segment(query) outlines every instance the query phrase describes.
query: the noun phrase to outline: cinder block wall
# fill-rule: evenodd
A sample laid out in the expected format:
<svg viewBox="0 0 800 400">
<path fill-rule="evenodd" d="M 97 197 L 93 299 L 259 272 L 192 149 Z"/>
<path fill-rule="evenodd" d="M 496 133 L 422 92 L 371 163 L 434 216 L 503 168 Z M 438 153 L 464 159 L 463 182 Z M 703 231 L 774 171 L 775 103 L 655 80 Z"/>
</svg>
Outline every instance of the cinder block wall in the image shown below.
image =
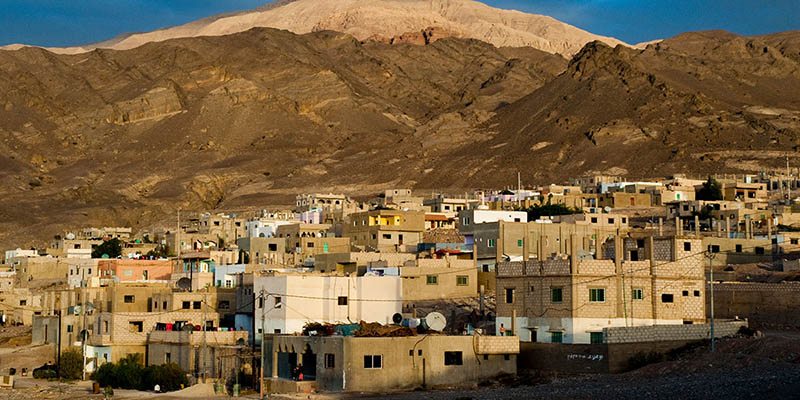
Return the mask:
<svg viewBox="0 0 800 400">
<path fill-rule="evenodd" d="M 738 317 L 742 319 L 747 318 L 753 328 L 800 328 L 800 283 L 793 282 L 779 283 L 752 283 L 728 282 L 714 285 L 714 305 L 715 317 L 722 318 L 731 318 Z M 710 298 L 706 296 L 709 303 L 706 309 L 710 310 Z M 711 288 L 707 287 L 707 294 Z"/>
<path fill-rule="evenodd" d="M 611 344 L 618 343 L 629 343 L 663 341 L 686 341 L 706 339 L 711 337 L 710 330 L 710 324 L 692 324 L 688 325 L 661 325 L 630 327 L 622 327 L 606 328 L 603 330 L 605 343 Z M 728 321 L 715 321 L 715 337 L 719 338 L 733 335 L 737 333 L 742 326 L 748 326 L 746 321 Z"/>
</svg>

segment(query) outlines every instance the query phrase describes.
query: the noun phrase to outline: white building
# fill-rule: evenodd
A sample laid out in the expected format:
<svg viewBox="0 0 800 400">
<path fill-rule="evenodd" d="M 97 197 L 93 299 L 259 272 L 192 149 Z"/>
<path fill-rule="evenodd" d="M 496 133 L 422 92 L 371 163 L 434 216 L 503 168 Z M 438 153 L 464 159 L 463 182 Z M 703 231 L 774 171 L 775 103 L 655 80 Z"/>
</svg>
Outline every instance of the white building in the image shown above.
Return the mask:
<svg viewBox="0 0 800 400">
<path fill-rule="evenodd" d="M 511 222 L 528 222 L 527 217 L 527 212 L 523 211 L 490 210 L 477 208 L 479 209 L 475 209 L 463 210 L 458 213 L 459 221 L 459 226 L 464 227 L 474 224 L 487 223 L 491 223 L 500 221 Z"/>
<path fill-rule="evenodd" d="M 20 248 L 16 248 L 18 249 L 5 251 L 5 257 L 4 259 L 6 263 L 13 258 L 22 257 L 37 257 L 38 253 L 36 249 L 24 250 Z"/>
<path fill-rule="evenodd" d="M 395 276 L 366 276 L 358 277 L 303 274 L 275 274 L 254 277 L 255 317 L 256 333 L 262 333 L 262 311 L 267 333 L 293 333 L 302 332 L 303 327 L 307 322 L 338 323 L 378 322 L 383 324 L 392 323 L 392 316 L 402 311 L 402 278 Z M 264 301 L 259 298 L 263 289 Z"/>
</svg>

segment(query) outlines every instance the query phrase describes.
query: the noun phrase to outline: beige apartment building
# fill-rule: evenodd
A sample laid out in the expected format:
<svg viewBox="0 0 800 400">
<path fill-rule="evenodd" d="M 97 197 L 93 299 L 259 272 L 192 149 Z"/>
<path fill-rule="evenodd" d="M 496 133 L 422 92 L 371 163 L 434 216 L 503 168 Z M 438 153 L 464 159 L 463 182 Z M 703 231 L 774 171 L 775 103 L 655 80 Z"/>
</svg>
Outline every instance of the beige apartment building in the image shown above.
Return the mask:
<svg viewBox="0 0 800 400">
<path fill-rule="evenodd" d="M 425 212 L 381 209 L 353 214 L 347 217 L 343 225 L 343 236 L 349 237 L 353 245 L 363 247 L 371 250 L 383 252 L 404 252 L 409 250 L 414 251 L 422 239 L 425 228 Z"/>
<path fill-rule="evenodd" d="M 551 257 L 523 262 L 504 262 L 497 266 L 497 329 L 509 334 L 515 332 L 522 341 L 562 343 L 603 343 L 603 328 L 634 326 L 705 323 L 705 292 L 702 242 L 699 238 L 663 237 L 623 238 L 618 234 L 603 244 L 603 250 L 597 257 L 583 257 L 579 255 L 584 245 L 576 236 L 568 242 L 568 254 L 561 253 Z"/>
</svg>

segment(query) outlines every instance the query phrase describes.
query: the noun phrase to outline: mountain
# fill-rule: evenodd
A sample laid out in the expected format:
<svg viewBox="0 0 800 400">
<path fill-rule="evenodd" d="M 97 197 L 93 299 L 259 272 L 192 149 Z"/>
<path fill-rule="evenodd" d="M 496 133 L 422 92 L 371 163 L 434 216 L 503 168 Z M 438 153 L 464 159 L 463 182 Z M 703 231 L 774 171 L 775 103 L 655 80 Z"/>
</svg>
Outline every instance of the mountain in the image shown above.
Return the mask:
<svg viewBox="0 0 800 400">
<path fill-rule="evenodd" d="M 720 31 L 686 33 L 639 49 L 590 42 L 570 59 L 527 47 L 498 47 L 475 39 L 443 38 L 422 46 L 392 45 L 379 41 L 362 41 L 342 32 L 322 31 L 299 35 L 283 30 L 258 28 L 231 35 L 173 39 L 121 51 L 100 49 L 75 55 L 58 55 L 36 47 L 0 52 L 0 233 L 0 246 L 15 246 L 49 237 L 64 228 L 91 224 L 143 226 L 160 221 L 175 210 L 231 210 L 291 203 L 296 193 L 326 191 L 368 194 L 390 187 L 437 188 L 457 192 L 476 187 L 497 187 L 516 182 L 517 170 L 526 183 L 547 183 L 590 172 L 623 174 L 635 179 L 679 173 L 748 173 L 785 168 L 786 157 L 797 167 L 800 143 L 800 31 L 746 38 Z"/>
<path fill-rule="evenodd" d="M 91 45 L 66 48 L 49 48 L 53 53 L 78 54 L 98 48 L 121 50 L 131 49 L 148 43 L 188 37 L 229 35 L 258 27 L 282 29 L 301 34 L 325 30 L 331 30 L 350 34 L 359 40 L 398 41 L 427 42 L 443 37 L 473 38 L 501 47 L 519 47 L 528 46 L 548 52 L 571 56 L 589 42 L 598 40 L 613 46 L 623 43 L 617 39 L 595 35 L 546 16 L 493 8 L 476 1 L 464 0 L 280 0 L 249 12 L 237 12 L 206 18 L 183 25 L 144 33 L 125 34 L 111 40 Z M 11 49 L 17 49 L 20 45 L 14 45 Z"/>
<path fill-rule="evenodd" d="M 592 172 L 618 174 L 640 177 L 662 176 L 683 172 L 695 173 L 785 171 L 787 156 L 792 167 L 799 167 L 800 158 L 800 31 L 753 37 L 744 37 L 721 31 L 684 33 L 637 51 L 621 46 L 613 48 L 597 42 L 589 44 L 574 57 L 563 74 L 498 112 L 485 126 L 486 138 L 460 150 L 468 155 L 486 148 L 497 149 L 490 161 L 462 157 L 454 162 L 476 172 L 471 179 L 484 181 L 490 178 L 512 181 L 518 167 L 530 179 L 543 181 Z M 490 168 L 496 159 L 515 167 L 503 172 Z"/>
<path fill-rule="evenodd" d="M 298 191 L 369 191 L 379 187 L 420 183 L 433 173 L 428 164 L 474 139 L 476 126 L 492 117 L 495 109 L 514 102 L 563 72 L 567 59 L 530 48 L 498 48 L 478 40 L 446 38 L 426 46 L 392 45 L 376 42 L 363 43 L 346 34 L 327 31 L 298 35 L 285 31 L 259 28 L 234 35 L 178 39 L 148 44 L 126 51 L 98 50 L 76 55 L 57 55 L 36 47 L 0 52 L 0 210 L 0 244 L 17 245 L 30 238 L 46 238 L 65 227 L 89 224 L 115 224 L 139 226 L 155 221 L 176 209 L 192 210 L 288 203 Z"/>
</svg>

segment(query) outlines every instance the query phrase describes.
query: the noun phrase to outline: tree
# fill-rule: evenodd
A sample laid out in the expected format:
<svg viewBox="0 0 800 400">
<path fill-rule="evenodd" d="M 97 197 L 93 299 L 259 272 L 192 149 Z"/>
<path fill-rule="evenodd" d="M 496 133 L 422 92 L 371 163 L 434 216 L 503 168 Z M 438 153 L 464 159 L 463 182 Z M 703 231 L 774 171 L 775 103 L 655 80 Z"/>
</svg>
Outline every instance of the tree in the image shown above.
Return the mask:
<svg viewBox="0 0 800 400">
<path fill-rule="evenodd" d="M 158 246 L 144 255 L 147 257 L 164 258 L 173 257 L 174 255 L 170 248 L 167 244 L 163 244 Z"/>
<path fill-rule="evenodd" d="M 541 204 L 534 205 L 523 210 L 528 213 L 528 221 L 534 221 L 544 216 L 579 214 L 584 213 L 581 209 L 569 207 L 563 204 L 551 204 L 552 194 L 547 197 L 546 203 L 543 202 L 545 196 L 540 195 L 540 200 Z"/>
<path fill-rule="evenodd" d="M 704 182 L 701 188 L 697 190 L 696 195 L 696 200 L 715 201 L 723 199 L 722 189 L 722 185 L 717 181 L 709 176 L 706 182 Z"/>
<path fill-rule="evenodd" d="M 92 258 L 102 258 L 105 254 L 110 258 L 115 258 L 119 257 L 122 253 L 122 245 L 121 241 L 117 238 L 112 238 L 114 239 L 107 240 L 93 249 L 92 252 Z"/>
<path fill-rule="evenodd" d="M 59 366 L 61 378 L 69 380 L 79 379 L 82 377 L 83 365 L 83 358 L 81 352 L 74 350 L 67 350 L 61 354 L 61 362 Z"/>
</svg>

